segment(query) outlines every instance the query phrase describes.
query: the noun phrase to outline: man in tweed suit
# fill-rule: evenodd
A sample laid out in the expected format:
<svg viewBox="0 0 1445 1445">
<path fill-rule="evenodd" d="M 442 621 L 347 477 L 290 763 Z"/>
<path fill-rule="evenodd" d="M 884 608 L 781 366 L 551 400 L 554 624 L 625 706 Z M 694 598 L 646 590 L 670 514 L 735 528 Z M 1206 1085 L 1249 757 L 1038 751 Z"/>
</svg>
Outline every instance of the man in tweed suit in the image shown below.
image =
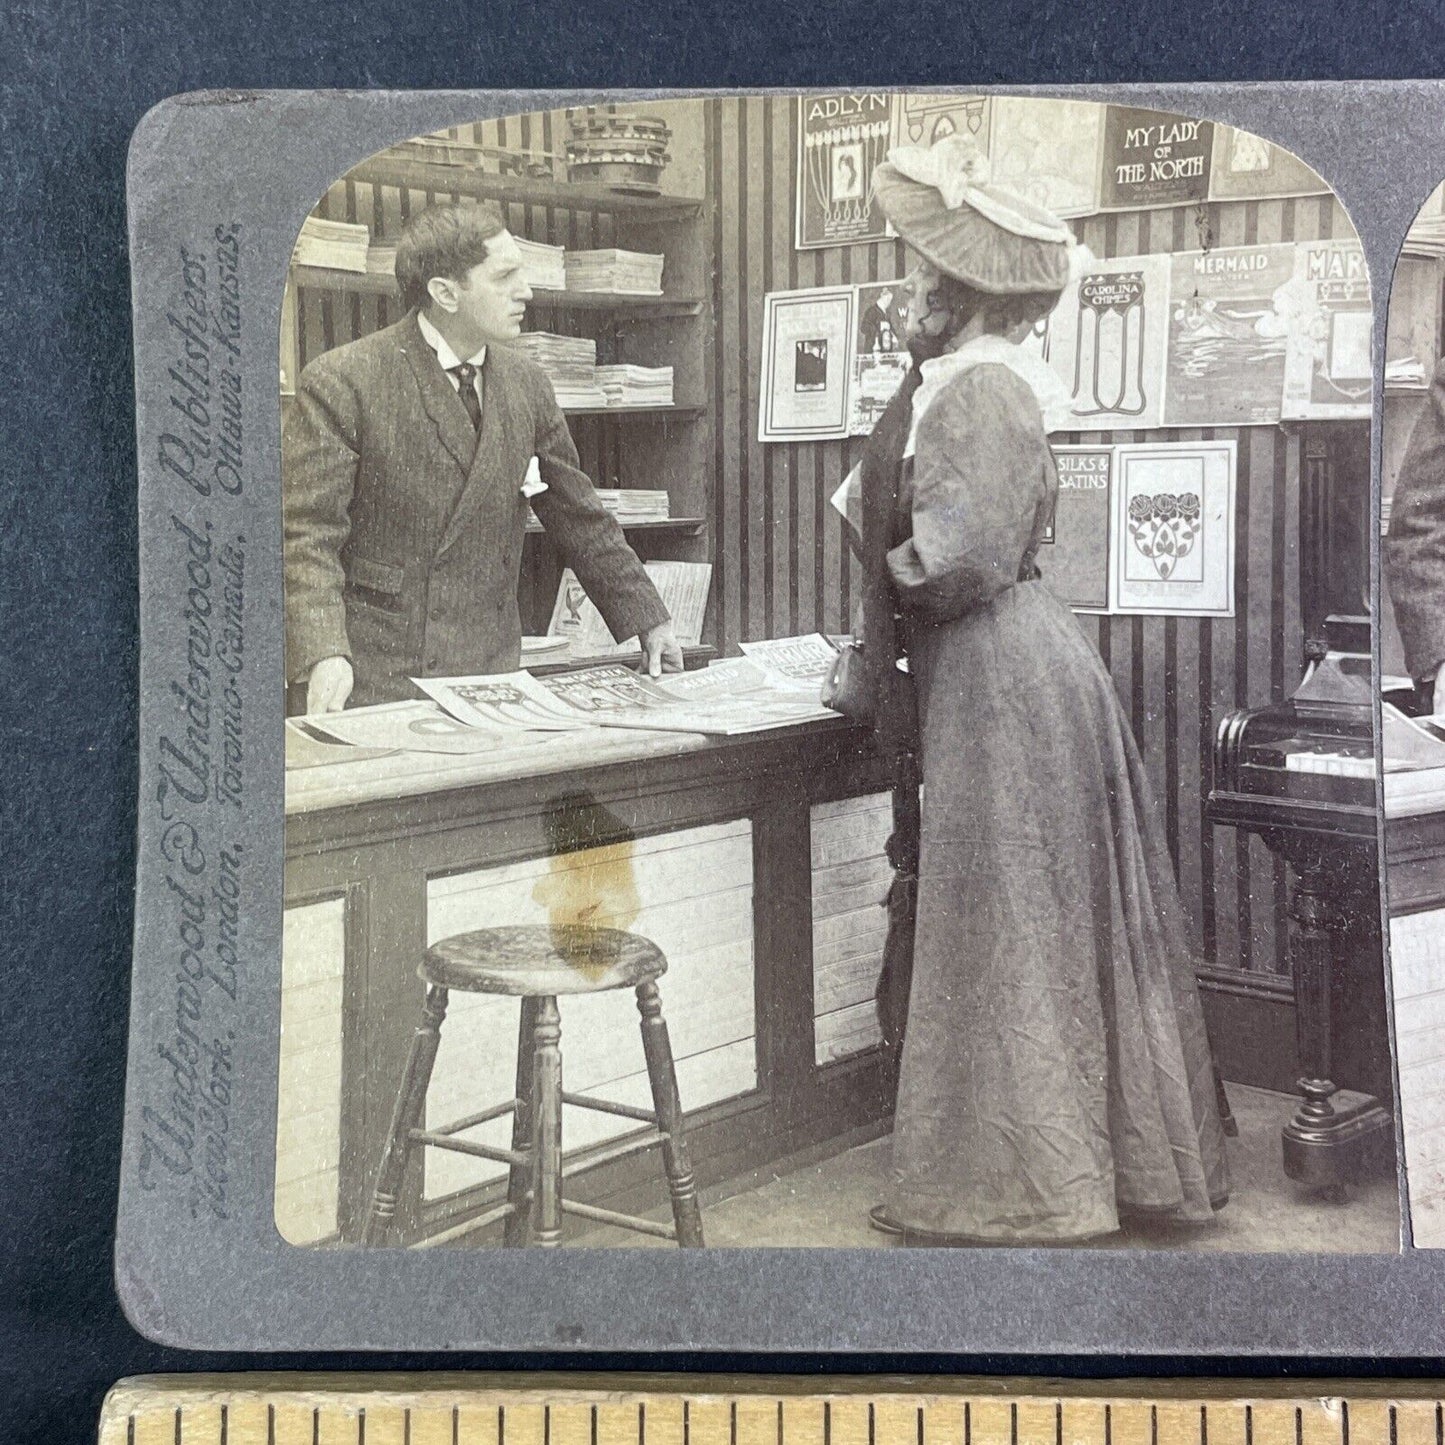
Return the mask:
<svg viewBox="0 0 1445 1445">
<path fill-rule="evenodd" d="M 638 636 L 649 671 L 681 670 L 682 656 L 658 593 L 583 471 L 549 379 L 533 362 L 503 345 L 519 334 L 529 291 L 519 249 L 494 207 L 445 203 L 414 215 L 397 241 L 396 275 L 410 313 L 398 324 L 323 354 L 304 370 L 282 435 L 287 681 L 305 684 L 308 714 L 416 696 L 410 677 L 505 672 L 519 667 L 521 630 L 516 597 L 528 501 L 618 640 Z"/>
<path fill-rule="evenodd" d="M 1445 658 L 1445 364 L 1442 360 L 1432 378 L 1427 405 L 1412 431 L 1396 485 L 1384 553 L 1386 576 L 1408 668 L 1428 707 L 1430 694 Z"/>
</svg>

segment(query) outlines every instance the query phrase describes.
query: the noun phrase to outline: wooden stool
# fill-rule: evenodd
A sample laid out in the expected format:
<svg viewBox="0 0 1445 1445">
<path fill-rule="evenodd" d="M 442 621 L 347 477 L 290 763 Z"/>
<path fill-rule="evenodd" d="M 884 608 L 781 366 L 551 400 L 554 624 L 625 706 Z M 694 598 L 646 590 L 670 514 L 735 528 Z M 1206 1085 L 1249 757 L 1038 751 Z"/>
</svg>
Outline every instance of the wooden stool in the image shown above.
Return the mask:
<svg viewBox="0 0 1445 1445">
<path fill-rule="evenodd" d="M 652 942 L 619 929 L 527 926 L 479 930 L 449 937 L 428 949 L 418 972 L 427 986 L 422 1017 L 415 1033 L 377 1179 L 363 1244 L 392 1243 L 397 1200 L 413 1145 L 430 1145 L 509 1165 L 507 1201 L 478 1217 L 477 1227 L 505 1218 L 504 1245 L 557 1247 L 561 1242 L 561 1214 L 567 1213 L 701 1248 L 703 1240 L 696 1186 L 686 1154 L 674 1064 L 656 980 L 667 970 L 666 958 Z M 435 1131 L 423 1128 L 426 1094 L 435 1060 L 450 990 L 521 997 L 515 1097 Z M 614 1159 L 660 1143 L 674 1217 L 673 1227 L 562 1198 L 562 1181 L 572 1171 L 562 1165 L 561 1126 L 564 1103 L 650 1124 L 653 1130 L 608 1155 Z M 634 987 L 641 1019 L 641 1035 L 654 1106 L 652 1111 L 563 1091 L 558 996 L 595 993 Z M 512 1113 L 512 1147 L 506 1150 L 456 1138 L 456 1134 Z"/>
</svg>

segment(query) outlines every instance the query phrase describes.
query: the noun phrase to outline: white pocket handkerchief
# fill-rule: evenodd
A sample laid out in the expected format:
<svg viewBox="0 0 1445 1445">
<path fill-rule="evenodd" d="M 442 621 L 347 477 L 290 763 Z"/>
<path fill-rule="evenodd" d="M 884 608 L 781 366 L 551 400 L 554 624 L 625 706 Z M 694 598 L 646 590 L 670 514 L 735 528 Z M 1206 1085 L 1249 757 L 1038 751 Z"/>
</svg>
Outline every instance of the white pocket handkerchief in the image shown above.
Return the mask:
<svg viewBox="0 0 1445 1445">
<path fill-rule="evenodd" d="M 521 492 L 524 497 L 529 499 L 547 490 L 549 486 L 541 478 L 538 456 L 533 455 L 529 461 L 521 486 Z"/>
</svg>

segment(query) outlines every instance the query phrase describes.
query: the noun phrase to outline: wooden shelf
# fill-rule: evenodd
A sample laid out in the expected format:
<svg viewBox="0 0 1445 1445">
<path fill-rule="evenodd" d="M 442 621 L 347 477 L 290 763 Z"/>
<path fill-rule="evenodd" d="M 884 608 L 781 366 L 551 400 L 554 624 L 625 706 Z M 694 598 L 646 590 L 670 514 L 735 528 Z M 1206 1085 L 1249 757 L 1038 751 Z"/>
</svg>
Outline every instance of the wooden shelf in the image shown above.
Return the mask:
<svg viewBox="0 0 1445 1445">
<path fill-rule="evenodd" d="M 625 215 L 635 220 L 676 221 L 693 219 L 703 209 L 701 199 L 628 194 L 597 186 L 504 176 L 466 167 L 381 156 L 364 161 L 347 173 L 348 181 L 416 190 L 442 195 L 463 195 L 484 200 L 565 210 Z"/>
<path fill-rule="evenodd" d="M 629 319 L 667 319 L 700 315 L 703 301 L 696 297 L 658 296 L 560 290 L 540 288 L 534 290 L 529 306 L 538 310 L 607 312 L 622 315 Z M 394 278 L 387 274 L 364 273 L 298 264 L 291 268 L 295 285 L 350 294 L 377 295 L 395 298 L 398 294 Z"/>
</svg>

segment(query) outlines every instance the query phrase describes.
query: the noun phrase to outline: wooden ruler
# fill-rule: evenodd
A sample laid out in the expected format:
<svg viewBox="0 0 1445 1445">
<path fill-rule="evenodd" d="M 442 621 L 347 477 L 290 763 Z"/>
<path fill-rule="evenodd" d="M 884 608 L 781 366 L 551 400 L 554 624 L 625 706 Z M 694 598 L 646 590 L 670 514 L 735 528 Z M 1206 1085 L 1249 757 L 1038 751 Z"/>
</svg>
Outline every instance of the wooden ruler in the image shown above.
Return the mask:
<svg viewBox="0 0 1445 1445">
<path fill-rule="evenodd" d="M 951 1378 L 521 1375 L 205 1375 L 137 1378 L 120 1383 L 104 1402 L 100 1445 L 1445 1445 L 1445 1386 L 1440 1382 L 1165 1381 L 1121 1382 Z"/>
</svg>

